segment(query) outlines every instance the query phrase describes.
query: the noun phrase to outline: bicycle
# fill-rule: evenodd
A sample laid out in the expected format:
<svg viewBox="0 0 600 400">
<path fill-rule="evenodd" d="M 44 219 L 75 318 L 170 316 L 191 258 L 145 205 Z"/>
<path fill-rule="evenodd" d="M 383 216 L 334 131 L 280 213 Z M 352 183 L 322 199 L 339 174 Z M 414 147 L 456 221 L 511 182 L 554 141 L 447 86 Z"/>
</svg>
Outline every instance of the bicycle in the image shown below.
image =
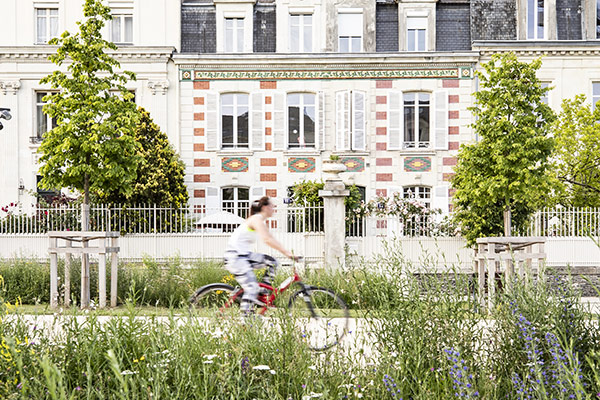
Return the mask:
<svg viewBox="0 0 600 400">
<path fill-rule="evenodd" d="M 269 308 L 275 308 L 275 300 L 294 284 L 300 288 L 292 294 L 288 302 L 287 307 L 291 315 L 296 318 L 297 324 L 302 338 L 312 350 L 323 351 L 339 344 L 348 331 L 349 319 L 349 310 L 344 301 L 330 289 L 309 285 L 303 282 L 294 264 L 291 275 L 282 282 L 278 288 L 259 282 L 259 286 L 264 290 L 258 297 L 258 314 L 264 315 Z M 225 283 L 214 283 L 203 286 L 194 292 L 189 301 L 191 310 L 197 309 L 214 310 L 217 314 L 222 315 L 229 309 L 236 315 L 240 315 L 239 305 L 243 292 L 243 288 L 229 285 Z"/>
</svg>

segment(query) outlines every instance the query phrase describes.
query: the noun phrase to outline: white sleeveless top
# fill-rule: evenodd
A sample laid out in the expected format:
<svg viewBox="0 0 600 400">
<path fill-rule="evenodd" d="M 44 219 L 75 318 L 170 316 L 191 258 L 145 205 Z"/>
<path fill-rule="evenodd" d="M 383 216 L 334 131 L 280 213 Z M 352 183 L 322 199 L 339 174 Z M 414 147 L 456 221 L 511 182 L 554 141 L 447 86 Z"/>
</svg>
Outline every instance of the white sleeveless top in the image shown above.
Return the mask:
<svg viewBox="0 0 600 400">
<path fill-rule="evenodd" d="M 256 232 L 248 226 L 246 222 L 244 222 L 235 229 L 230 238 L 226 247 L 226 251 L 234 251 L 239 254 L 245 255 L 250 253 L 256 241 Z"/>
</svg>

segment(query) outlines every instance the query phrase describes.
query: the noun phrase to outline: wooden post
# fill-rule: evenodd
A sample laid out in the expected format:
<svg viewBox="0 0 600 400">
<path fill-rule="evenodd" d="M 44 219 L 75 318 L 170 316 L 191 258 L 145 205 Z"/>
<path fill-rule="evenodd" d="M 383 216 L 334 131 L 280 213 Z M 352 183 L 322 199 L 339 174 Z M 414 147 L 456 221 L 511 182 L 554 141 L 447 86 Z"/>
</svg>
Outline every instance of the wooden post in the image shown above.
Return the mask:
<svg viewBox="0 0 600 400">
<path fill-rule="evenodd" d="M 485 308 L 485 268 L 486 260 L 485 261 L 486 254 L 485 256 L 486 245 L 482 243 L 478 243 L 478 286 L 479 302 L 482 309 Z"/>
<path fill-rule="evenodd" d="M 50 245 L 49 243 L 50 251 L 50 306 L 54 308 L 58 307 L 58 265 L 57 242 L 57 238 L 53 237 L 50 237 Z"/>
<path fill-rule="evenodd" d="M 90 301 L 90 277 L 89 254 L 83 251 L 81 256 L 82 258 L 81 285 L 81 307 L 85 308 L 89 307 Z M 90 207 L 86 204 L 82 204 L 82 231 L 85 232 L 89 230 L 89 223 Z M 82 236 L 82 248 L 88 248 L 88 242 L 86 238 Z"/>
<path fill-rule="evenodd" d="M 98 282 L 99 308 L 106 308 L 106 238 L 97 239 L 101 242 L 99 243 L 100 251 L 99 256 L 98 275 Z"/>
<path fill-rule="evenodd" d="M 504 211 L 503 215 L 504 219 L 504 236 L 511 236 L 511 212 L 510 208 L 506 208 Z"/>
<path fill-rule="evenodd" d="M 65 256 L 65 266 L 64 270 L 65 274 L 64 283 L 65 288 L 64 295 L 64 303 L 65 307 L 70 307 L 70 280 L 71 258 L 71 253 L 67 252 Z M 66 247 L 71 249 L 72 245 L 72 241 L 67 239 L 66 242 Z"/>
<path fill-rule="evenodd" d="M 496 262 L 496 254 L 495 249 L 496 245 L 493 243 L 488 243 L 488 255 L 487 259 L 488 263 L 487 267 L 488 271 L 488 311 L 493 308 L 495 292 L 495 284 Z"/>
<path fill-rule="evenodd" d="M 111 287 L 110 291 L 111 295 L 111 307 L 117 307 L 117 293 L 118 287 L 117 283 L 118 265 L 118 252 L 114 250 L 111 254 Z M 111 237 L 110 241 L 112 249 L 118 248 L 118 237 Z"/>
</svg>

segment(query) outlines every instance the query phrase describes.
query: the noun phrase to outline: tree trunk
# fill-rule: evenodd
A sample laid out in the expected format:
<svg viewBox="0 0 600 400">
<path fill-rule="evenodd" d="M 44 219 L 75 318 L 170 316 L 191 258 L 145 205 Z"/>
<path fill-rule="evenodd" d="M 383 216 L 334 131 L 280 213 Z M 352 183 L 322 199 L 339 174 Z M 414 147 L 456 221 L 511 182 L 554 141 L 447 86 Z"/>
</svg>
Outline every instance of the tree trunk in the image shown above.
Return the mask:
<svg viewBox="0 0 600 400">
<path fill-rule="evenodd" d="M 504 236 L 511 236 L 511 211 L 509 207 L 504 208 Z"/>
</svg>

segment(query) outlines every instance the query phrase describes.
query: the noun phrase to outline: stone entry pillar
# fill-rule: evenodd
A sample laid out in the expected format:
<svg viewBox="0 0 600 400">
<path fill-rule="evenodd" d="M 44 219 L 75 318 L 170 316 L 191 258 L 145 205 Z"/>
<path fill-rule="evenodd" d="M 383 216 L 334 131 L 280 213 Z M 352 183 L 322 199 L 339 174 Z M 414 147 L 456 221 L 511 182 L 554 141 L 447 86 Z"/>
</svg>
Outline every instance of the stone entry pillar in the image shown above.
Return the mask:
<svg viewBox="0 0 600 400">
<path fill-rule="evenodd" d="M 324 189 L 317 193 L 324 199 L 324 220 L 325 246 L 325 262 L 328 268 L 338 267 L 345 265 L 345 212 L 344 198 L 350 195 L 338 173 L 346 171 L 346 166 L 337 160 L 323 160 L 323 171 L 325 174 L 325 180 Z"/>
</svg>

